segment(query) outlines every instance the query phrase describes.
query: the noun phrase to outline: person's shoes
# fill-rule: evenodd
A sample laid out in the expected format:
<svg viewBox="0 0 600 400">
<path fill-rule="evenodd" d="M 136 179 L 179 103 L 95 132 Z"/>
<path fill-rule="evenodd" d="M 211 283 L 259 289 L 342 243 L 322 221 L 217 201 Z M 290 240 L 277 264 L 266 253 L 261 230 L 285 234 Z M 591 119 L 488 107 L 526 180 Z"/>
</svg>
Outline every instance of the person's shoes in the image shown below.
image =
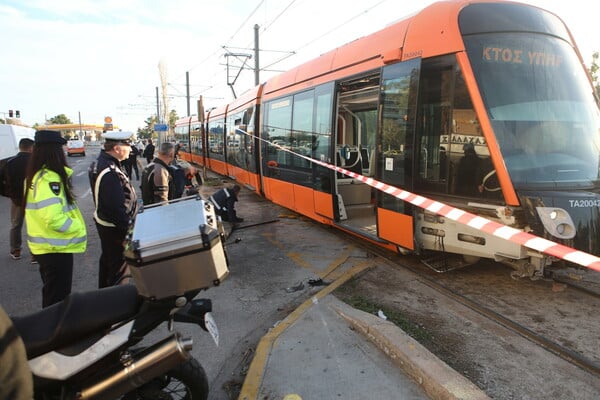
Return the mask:
<svg viewBox="0 0 600 400">
<path fill-rule="evenodd" d="M 21 250 L 19 249 L 15 249 L 11 251 L 10 250 L 10 255 L 12 259 L 17 260 L 21 259 Z"/>
<path fill-rule="evenodd" d="M 32 255 L 30 260 L 31 264 L 37 264 L 39 263 L 35 257 L 36 256 Z"/>
<path fill-rule="evenodd" d="M 236 217 L 234 220 L 234 222 L 239 223 L 244 221 L 244 219 L 239 217 Z"/>
</svg>

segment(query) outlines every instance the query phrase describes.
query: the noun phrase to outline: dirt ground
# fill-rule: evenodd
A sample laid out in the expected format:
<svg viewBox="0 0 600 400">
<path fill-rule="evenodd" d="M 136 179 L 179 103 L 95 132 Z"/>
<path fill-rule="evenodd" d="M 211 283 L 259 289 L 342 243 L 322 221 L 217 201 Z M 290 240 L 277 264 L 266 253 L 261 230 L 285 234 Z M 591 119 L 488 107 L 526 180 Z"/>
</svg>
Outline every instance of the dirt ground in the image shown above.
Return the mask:
<svg viewBox="0 0 600 400">
<path fill-rule="evenodd" d="M 512 331 L 500 326 L 472 310 L 435 291 L 412 272 L 381 262 L 375 267 L 336 292 L 336 296 L 345 301 L 357 301 L 380 307 L 384 312 L 403 319 L 403 329 L 449 365 L 469 379 L 494 399 L 600 399 L 600 378 L 574 366 Z M 509 277 L 510 272 L 506 267 L 492 263 L 481 263 L 476 266 L 443 274 L 423 273 L 463 296 L 475 299 L 486 307 L 515 321 L 595 361 L 600 361 L 600 319 L 597 312 L 598 300 L 562 286 L 557 290 L 555 285 L 547 281 L 514 280 Z M 416 266 L 419 260 L 409 257 L 402 260 Z"/>
</svg>

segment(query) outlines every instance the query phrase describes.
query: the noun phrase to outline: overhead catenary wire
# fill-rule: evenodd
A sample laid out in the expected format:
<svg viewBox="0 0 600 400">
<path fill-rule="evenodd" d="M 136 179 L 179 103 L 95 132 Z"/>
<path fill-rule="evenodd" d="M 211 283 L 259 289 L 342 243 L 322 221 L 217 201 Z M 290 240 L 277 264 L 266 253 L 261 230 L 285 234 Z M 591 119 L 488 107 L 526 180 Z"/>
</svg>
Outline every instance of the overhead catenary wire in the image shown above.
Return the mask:
<svg viewBox="0 0 600 400">
<path fill-rule="evenodd" d="M 321 34 L 296 47 L 295 50 L 273 50 L 261 49 L 260 52 L 277 53 L 284 53 L 284 55 L 263 66 L 260 67 L 260 71 L 269 72 L 282 72 L 282 69 L 273 69 L 273 67 L 297 54 L 302 50 L 337 31 L 386 2 L 388 0 L 381 0 L 370 6 L 341 23 Z M 187 73 L 193 71 L 213 60 L 222 57 L 223 47 L 229 47 L 232 49 L 244 49 L 241 47 L 228 46 L 243 30 L 253 16 L 262 8 L 266 9 L 267 5 L 264 0 L 260 0 L 248 15 L 228 38 L 225 45 L 222 45 L 216 48 L 197 63 L 186 69 Z M 223 66 L 211 74 L 202 77 L 203 85 L 208 89 L 200 91 L 194 95 L 196 96 L 212 90 L 227 88 L 226 83 L 218 83 L 225 80 L 223 80 L 226 73 L 226 64 L 220 63 L 214 64 Z M 288 14 L 293 7 L 306 2 L 302 0 L 290 0 L 274 17 L 264 23 L 261 33 L 269 31 Z M 186 74 L 181 72 L 175 79 L 169 79 L 169 86 L 178 85 L 177 81 Z M 244 69 L 249 70 L 254 69 L 246 66 Z M 246 49 L 251 50 L 251 45 Z M 216 96 L 215 98 L 219 99 L 222 97 Z"/>
</svg>

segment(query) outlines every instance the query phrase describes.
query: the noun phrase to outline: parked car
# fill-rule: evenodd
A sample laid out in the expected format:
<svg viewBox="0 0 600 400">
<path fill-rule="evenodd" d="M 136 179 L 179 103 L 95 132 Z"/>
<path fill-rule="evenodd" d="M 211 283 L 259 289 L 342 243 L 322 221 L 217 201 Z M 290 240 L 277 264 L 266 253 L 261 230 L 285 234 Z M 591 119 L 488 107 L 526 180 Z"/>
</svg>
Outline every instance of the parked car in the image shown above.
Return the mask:
<svg viewBox="0 0 600 400">
<path fill-rule="evenodd" d="M 79 140 L 68 140 L 66 146 L 67 152 L 67 156 L 78 155 L 86 156 L 85 155 L 85 146 L 83 141 Z"/>
</svg>

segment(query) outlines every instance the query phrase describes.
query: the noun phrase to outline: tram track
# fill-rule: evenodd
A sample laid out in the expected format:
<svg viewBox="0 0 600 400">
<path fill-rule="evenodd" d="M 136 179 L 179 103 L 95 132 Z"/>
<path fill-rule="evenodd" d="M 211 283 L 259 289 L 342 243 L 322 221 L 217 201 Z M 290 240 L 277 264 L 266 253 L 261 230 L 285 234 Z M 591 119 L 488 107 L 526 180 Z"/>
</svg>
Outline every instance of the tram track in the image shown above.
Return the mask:
<svg viewBox="0 0 600 400">
<path fill-rule="evenodd" d="M 489 309 L 481 304 L 466 297 L 420 274 L 420 279 L 431 288 L 439 292 L 485 317 L 504 327 L 509 329 L 523 337 L 578 367 L 599 377 L 600 377 L 600 364 L 539 334 L 524 326 L 496 312 Z M 408 269 L 415 274 L 419 274 L 419 272 L 409 266 L 399 264 L 394 262 L 394 265 Z"/>
<path fill-rule="evenodd" d="M 459 347 L 472 338 L 469 333 L 459 331 L 447 332 L 435 325 L 446 326 L 445 317 L 435 318 L 440 311 L 423 312 L 424 307 L 416 306 L 421 310 L 412 310 L 410 302 L 433 303 L 435 308 L 442 304 L 451 308 L 465 307 L 489 322 L 476 335 L 487 336 L 499 347 L 511 347 L 513 340 L 496 328 L 488 328 L 492 324 L 517 335 L 549 355 L 540 358 L 556 357 L 583 372 L 584 381 L 592 383 L 592 390 L 597 390 L 600 385 L 600 358 L 597 350 L 593 350 L 599 320 L 583 312 L 581 323 L 587 328 L 587 337 L 580 342 L 581 338 L 566 327 L 553 325 L 551 319 L 559 319 L 563 315 L 570 321 L 577 321 L 577 312 L 567 315 L 565 309 L 577 310 L 580 304 L 577 299 L 587 299 L 582 302 L 597 306 L 598 293 L 571 283 L 568 279 L 554 280 L 568 286 L 555 286 L 548 280 L 532 281 L 524 279 L 516 281 L 509 277 L 510 269 L 492 262 L 496 278 L 487 280 L 479 265 L 463 271 L 458 270 L 454 273 L 434 274 L 415 257 L 394 255 L 364 242 L 355 241 L 366 250 L 385 261 L 386 265 L 396 271 L 402 271 L 413 277 L 404 279 L 397 291 L 398 300 L 382 300 L 382 304 L 407 311 L 412 322 L 432 331 L 437 343 L 428 346 L 433 353 L 462 372 L 484 389 L 488 390 L 489 381 L 506 379 L 503 374 L 510 376 L 508 372 L 499 372 L 501 378 L 491 373 L 495 377 L 481 376 L 496 368 L 506 371 L 506 366 L 489 366 L 474 356 L 459 355 L 473 350 L 457 350 L 452 347 Z M 364 277 L 365 283 L 356 283 L 361 294 L 372 293 L 372 300 L 377 301 L 390 296 L 385 289 L 380 290 L 379 285 L 390 286 L 394 284 L 387 271 L 379 276 L 374 274 Z M 539 367 L 527 371 L 529 353 L 525 353 L 516 356 L 512 363 L 523 369 L 522 374 L 530 374 L 533 376 L 522 380 L 547 379 Z M 421 289 L 409 295 L 405 286 L 417 286 L 407 281 L 412 279 L 452 302 L 443 299 L 436 302 L 427 299 Z M 542 302 L 538 296 L 547 296 L 545 307 L 540 307 L 538 315 L 532 316 L 535 306 L 526 305 L 517 310 L 519 302 Z M 504 286 L 496 287 L 498 276 L 503 276 Z M 563 302 L 555 305 L 551 304 L 553 298 L 561 298 Z M 557 309 L 556 316 L 549 316 L 548 309 Z M 500 292 L 511 300 L 498 298 Z M 419 300 L 404 300 L 412 295 Z M 509 352 L 498 357 L 511 357 Z M 505 391 L 513 389 L 496 389 L 491 390 Z M 532 296 L 527 294 L 533 287 Z M 499 396 L 493 398 L 514 398 Z M 504 292 L 505 287 L 513 288 Z M 450 306 L 451 302 L 460 306 Z M 592 307 L 586 305 L 585 311 Z M 515 361 L 522 358 L 527 361 Z M 561 363 L 552 361 L 552 365 Z M 582 373 L 573 373 L 578 376 Z"/>
</svg>

